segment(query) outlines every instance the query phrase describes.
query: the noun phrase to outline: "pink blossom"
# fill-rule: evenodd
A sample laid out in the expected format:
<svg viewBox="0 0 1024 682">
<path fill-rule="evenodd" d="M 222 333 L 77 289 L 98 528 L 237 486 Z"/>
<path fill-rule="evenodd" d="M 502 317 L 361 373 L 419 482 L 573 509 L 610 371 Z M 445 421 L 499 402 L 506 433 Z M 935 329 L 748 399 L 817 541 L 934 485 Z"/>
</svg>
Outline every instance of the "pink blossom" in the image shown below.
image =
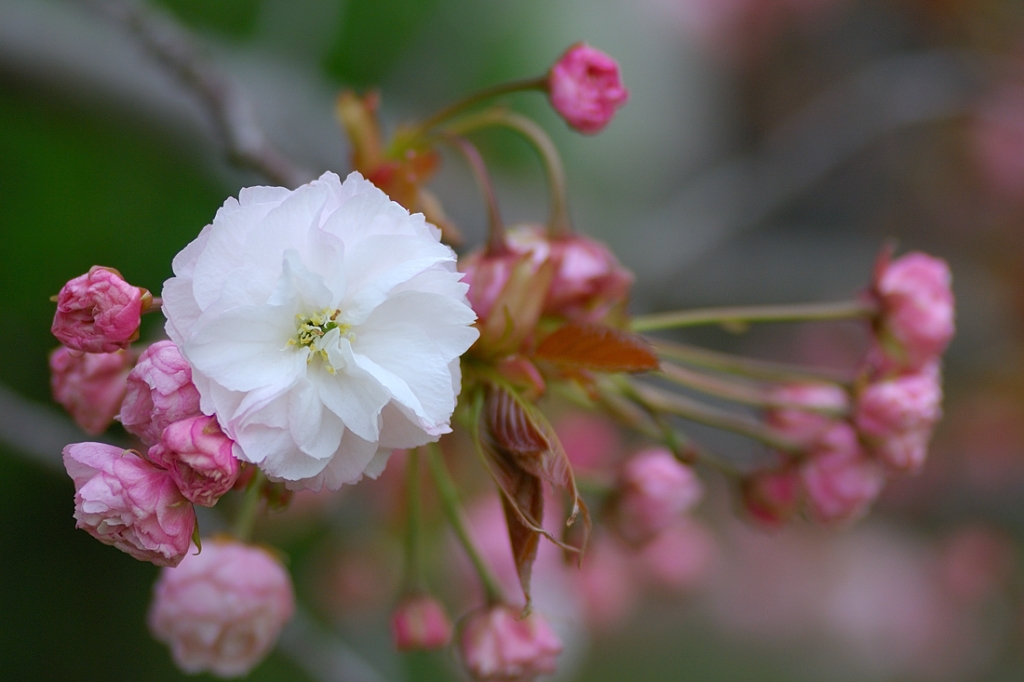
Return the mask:
<svg viewBox="0 0 1024 682">
<path fill-rule="evenodd" d="M 640 550 L 636 557 L 640 576 L 647 582 L 655 587 L 676 592 L 691 591 L 701 586 L 711 574 L 719 554 L 718 544 L 712 532 L 702 523 L 691 518 L 683 517 Z"/>
<path fill-rule="evenodd" d="M 583 600 L 588 627 L 598 630 L 609 630 L 622 623 L 636 607 L 640 597 L 638 586 L 632 575 L 631 559 L 620 544 L 607 537 L 599 537 L 591 542 L 584 556 L 578 575 L 578 580 Z"/>
<path fill-rule="evenodd" d="M 849 408 L 849 401 L 845 391 L 838 386 L 832 384 L 798 383 L 778 386 L 770 394 L 770 400 L 777 403 L 805 406 L 814 410 L 825 410 L 841 414 Z M 796 407 L 786 407 L 776 406 L 766 411 L 766 422 L 782 435 L 798 443 L 811 444 L 835 419 L 821 412 L 803 410 Z"/>
<path fill-rule="evenodd" d="M 890 262 L 883 258 L 879 265 L 874 286 L 874 293 L 880 303 L 882 318 L 879 343 L 886 358 L 897 367 L 912 370 L 920 369 L 936 360 L 943 352 L 954 334 L 954 301 L 951 289 L 951 273 L 945 261 L 919 252 L 912 252 Z"/>
<path fill-rule="evenodd" d="M 459 644 L 463 660 L 472 678 L 479 681 L 514 682 L 533 680 L 538 674 L 555 672 L 557 658 L 562 650 L 562 644 L 541 615 L 534 613 L 520 619 L 520 610 L 507 605 L 498 605 L 479 610 L 467 616 L 461 631 Z"/>
<path fill-rule="evenodd" d="M 173 342 L 165 340 L 154 343 L 142 353 L 136 366 L 128 377 L 128 391 L 120 412 L 120 421 L 128 431 L 138 436 L 147 444 L 151 445 L 159 442 L 162 431 L 173 422 L 200 415 L 200 399 L 198 391 L 192 382 L 192 373 L 189 365 Z"/>
<path fill-rule="evenodd" d="M 703 486 L 690 468 L 680 463 L 669 450 L 662 448 L 653 448 L 637 454 L 626 462 L 620 475 L 620 488 L 614 504 L 615 527 L 620 536 L 630 544 L 639 545 L 649 541 L 675 522 L 681 514 L 696 505 L 703 493 Z"/>
<path fill-rule="evenodd" d="M 758 472 L 742 481 L 741 490 L 743 502 L 747 511 L 754 520 L 766 527 L 777 528 L 789 521 L 797 512 L 803 500 L 804 486 L 799 470 L 794 466 L 788 465 L 779 470 Z"/>
<path fill-rule="evenodd" d="M 127 388 L 126 380 L 133 362 L 132 354 L 126 350 L 112 353 L 76 353 L 63 346 L 50 353 L 49 362 L 51 377 L 51 386 L 54 399 L 67 410 L 77 424 L 88 434 L 95 435 L 104 431 L 109 427 L 120 408 Z"/>
<path fill-rule="evenodd" d="M 182 496 L 168 472 L 144 460 L 135 452 L 100 443 L 69 444 L 63 451 L 64 466 L 75 483 L 75 524 L 103 543 L 115 546 L 135 558 L 162 566 L 176 566 L 188 551 L 196 520 L 192 505 Z"/>
<path fill-rule="evenodd" d="M 555 274 L 544 304 L 544 314 L 561 316 L 573 319 L 599 319 L 611 310 L 625 305 L 634 279 L 633 274 L 622 266 L 606 245 L 582 235 L 575 234 L 550 240 L 551 257 L 556 266 Z"/>
<path fill-rule="evenodd" d="M 448 645 L 452 636 L 452 626 L 444 607 L 435 599 L 427 595 L 417 595 L 404 600 L 394 612 L 391 622 L 392 637 L 398 651 L 427 650 L 439 649 Z"/>
<path fill-rule="evenodd" d="M 866 513 L 868 506 L 879 495 L 885 480 L 884 472 L 878 464 L 867 457 L 859 445 L 854 429 L 846 423 L 836 423 L 825 432 L 813 450 L 809 459 L 802 468 L 802 474 L 811 510 L 819 521 L 827 523 L 853 519 Z"/>
<path fill-rule="evenodd" d="M 228 539 L 204 540 L 201 552 L 189 554 L 178 567 L 163 569 L 154 588 L 154 599 L 148 615 L 148 624 L 154 637 L 169 646 L 176 664 L 184 671 L 191 674 L 208 671 L 223 677 L 237 677 L 245 675 L 261 661 L 274 645 L 284 625 L 294 613 L 294 595 L 289 575 L 276 558 L 265 550 Z"/>
<path fill-rule="evenodd" d="M 552 67 L 548 77 L 549 95 L 553 107 L 571 127 L 585 134 L 595 134 L 604 128 L 614 116 L 617 109 L 626 103 L 630 92 L 622 85 L 618 64 L 612 57 L 583 43 L 577 43 L 569 48 Z"/>
<path fill-rule="evenodd" d="M 560 419 L 556 425 L 557 435 L 574 469 L 578 470 L 599 471 L 610 466 L 621 445 L 621 435 L 614 425 L 607 419 L 592 413 L 584 412 L 575 412 Z"/>
<path fill-rule="evenodd" d="M 937 362 L 933 362 L 920 371 L 874 382 L 868 385 L 858 398 L 855 420 L 859 430 L 871 443 L 876 455 L 892 469 L 898 471 L 911 471 L 919 469 L 924 460 L 933 427 L 941 416 L 941 377 Z"/>
<path fill-rule="evenodd" d="M 232 489 L 239 476 L 239 462 L 232 453 L 234 442 L 223 433 L 214 417 L 200 415 L 171 423 L 163 432 L 159 443 L 150 448 L 148 455 L 150 460 L 168 470 L 183 495 L 190 501 L 201 506 L 212 507 L 222 495 Z"/>
<path fill-rule="evenodd" d="M 131 342 L 137 339 L 141 315 L 148 306 L 152 298 L 146 290 L 131 285 L 124 281 L 119 272 L 111 268 L 93 266 L 89 272 L 71 280 L 62 288 L 57 297 L 57 309 L 51 329 L 54 336 L 66 346 L 74 350 L 93 353 L 108 353 L 127 348 Z"/>
</svg>

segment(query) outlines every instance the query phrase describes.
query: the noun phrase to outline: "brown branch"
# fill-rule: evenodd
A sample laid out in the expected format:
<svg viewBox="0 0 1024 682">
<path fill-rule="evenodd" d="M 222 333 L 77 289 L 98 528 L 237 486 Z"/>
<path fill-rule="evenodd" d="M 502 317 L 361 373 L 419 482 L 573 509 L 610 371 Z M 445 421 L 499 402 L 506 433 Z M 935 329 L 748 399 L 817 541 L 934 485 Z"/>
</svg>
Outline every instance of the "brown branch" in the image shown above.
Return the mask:
<svg viewBox="0 0 1024 682">
<path fill-rule="evenodd" d="M 210 64 L 186 29 L 168 17 L 142 6 L 133 0 L 79 0 L 136 38 L 140 46 L 186 88 L 194 93 L 205 107 L 225 148 L 228 159 L 235 165 L 257 172 L 273 183 L 294 188 L 315 178 L 313 173 L 299 166 L 280 152 L 269 140 L 260 126 L 249 102 L 239 88 L 230 78 Z"/>
</svg>

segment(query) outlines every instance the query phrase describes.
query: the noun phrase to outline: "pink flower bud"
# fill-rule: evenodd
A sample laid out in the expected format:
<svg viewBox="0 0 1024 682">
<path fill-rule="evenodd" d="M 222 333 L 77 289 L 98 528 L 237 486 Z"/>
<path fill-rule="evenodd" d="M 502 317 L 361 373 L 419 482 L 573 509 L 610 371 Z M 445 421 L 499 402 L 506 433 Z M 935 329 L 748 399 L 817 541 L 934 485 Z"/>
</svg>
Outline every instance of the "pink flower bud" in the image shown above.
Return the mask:
<svg viewBox="0 0 1024 682">
<path fill-rule="evenodd" d="M 793 466 L 787 466 L 781 470 L 758 472 L 743 481 L 741 488 L 743 502 L 747 511 L 754 520 L 769 528 L 779 528 L 791 519 L 797 512 L 803 500 L 803 483 L 799 470 Z"/>
<path fill-rule="evenodd" d="M 779 386 L 771 392 L 770 399 L 774 402 L 805 406 L 813 409 L 830 411 L 841 413 L 849 408 L 849 401 L 845 391 L 838 386 L 829 384 L 799 383 Z M 811 444 L 835 419 L 819 412 L 801 410 L 794 407 L 773 407 L 766 411 L 766 422 L 782 435 L 798 443 Z"/>
<path fill-rule="evenodd" d="M 551 256 L 557 268 L 544 305 L 544 314 L 561 316 L 572 319 L 598 320 L 611 310 L 626 303 L 634 278 L 632 273 L 621 265 L 615 256 L 604 244 L 580 235 L 571 235 L 550 241 Z"/>
<path fill-rule="evenodd" d="M 63 346 L 50 353 L 49 362 L 51 377 L 51 386 L 54 400 L 64 407 L 80 427 L 88 434 L 95 435 L 104 431 L 109 427 L 120 408 L 127 388 L 127 377 L 133 362 L 132 354 L 128 351 L 119 351 L 112 353 L 76 353 Z"/>
<path fill-rule="evenodd" d="M 899 367 L 912 370 L 919 369 L 937 359 L 945 349 L 954 334 L 954 301 L 951 289 L 951 274 L 945 261 L 914 251 L 890 262 L 880 261 L 874 285 L 874 294 L 878 298 L 882 312 L 882 326 L 879 341 L 884 354 Z"/>
<path fill-rule="evenodd" d="M 622 85 L 618 63 L 610 56 L 583 43 L 577 43 L 569 48 L 551 68 L 548 78 L 549 93 L 552 106 L 572 128 L 586 134 L 595 134 L 604 128 L 614 116 L 617 109 L 626 103 L 629 97 L 628 90 Z"/>
<path fill-rule="evenodd" d="M 578 580 L 586 614 L 586 623 L 589 628 L 601 631 L 607 631 L 624 622 L 637 605 L 640 595 L 637 583 L 632 574 L 631 557 L 626 554 L 620 543 L 612 541 L 606 537 L 600 537 L 590 542 L 578 573 Z"/>
<path fill-rule="evenodd" d="M 855 431 L 847 423 L 836 423 L 823 434 L 801 471 L 803 478 L 811 511 L 820 522 L 827 523 L 849 520 L 863 515 L 872 501 L 878 496 L 884 484 L 885 478 L 884 472 L 878 464 L 867 457 L 859 445 Z"/>
<path fill-rule="evenodd" d="M 684 517 L 642 548 L 637 556 L 641 576 L 649 583 L 656 587 L 677 592 L 694 590 L 702 585 L 710 575 L 719 556 L 718 544 L 712 532 L 703 524 L 691 518 Z"/>
<path fill-rule="evenodd" d="M 294 613 L 294 596 L 289 574 L 274 557 L 264 550 L 227 539 L 204 540 L 201 553 L 191 553 L 175 568 L 163 569 L 154 588 L 154 599 L 148 615 L 149 628 L 156 639 L 169 646 L 176 664 L 184 671 L 191 674 L 208 671 L 223 677 L 244 676 L 263 659 L 274 645 L 284 625 Z"/>
<path fill-rule="evenodd" d="M 435 650 L 448 646 L 452 636 L 452 626 L 444 607 L 435 599 L 425 594 L 405 599 L 394 612 L 391 622 L 392 635 L 396 648 L 400 651 L 425 650 Z"/>
<path fill-rule="evenodd" d="M 51 330 L 55 337 L 72 350 L 94 353 L 109 353 L 128 347 L 131 342 L 137 339 L 141 315 L 148 306 L 152 298 L 148 291 L 128 284 L 116 270 L 94 265 L 88 273 L 70 280 L 60 291 L 57 298 L 57 309 Z"/>
<path fill-rule="evenodd" d="M 126 430 L 138 436 L 149 446 L 159 442 L 162 431 L 173 422 L 200 415 L 198 391 L 192 382 L 191 368 L 173 342 L 164 340 L 154 343 L 142 353 L 136 366 L 128 376 L 128 389 L 120 414 L 120 419 Z"/>
<path fill-rule="evenodd" d="M 681 514 L 696 505 L 703 493 L 703 486 L 690 468 L 678 462 L 671 452 L 663 448 L 653 448 L 637 454 L 626 462 L 620 475 L 620 489 L 615 499 L 613 512 L 617 532 L 628 544 L 639 545 L 650 541 L 662 531 L 676 522 Z"/>
<path fill-rule="evenodd" d="M 99 443 L 69 444 L 63 451 L 64 464 L 75 485 L 75 524 L 103 543 L 115 546 L 135 558 L 162 566 L 176 566 L 188 551 L 196 520 L 192 505 L 182 496 L 168 472 L 144 460 L 134 452 Z"/>
<path fill-rule="evenodd" d="M 222 495 L 232 489 L 239 476 L 239 462 L 232 453 L 234 442 L 223 433 L 214 417 L 200 415 L 171 423 L 163 432 L 159 443 L 150 448 L 148 456 L 152 462 L 169 470 L 174 481 L 186 499 L 201 506 L 212 507 Z"/>
<path fill-rule="evenodd" d="M 545 620 L 537 612 L 521 619 L 519 609 L 504 604 L 482 609 L 469 615 L 461 631 L 459 644 L 463 660 L 472 678 L 484 682 L 514 682 L 532 680 L 536 675 L 555 672 L 557 658 L 562 650 L 562 644 Z"/>
<path fill-rule="evenodd" d="M 855 421 L 859 430 L 871 443 L 875 454 L 891 468 L 897 471 L 912 471 L 920 468 L 927 453 L 927 446 L 934 425 L 941 416 L 941 377 L 937 363 L 933 362 L 920 371 L 874 382 L 868 385 L 858 398 Z"/>
</svg>

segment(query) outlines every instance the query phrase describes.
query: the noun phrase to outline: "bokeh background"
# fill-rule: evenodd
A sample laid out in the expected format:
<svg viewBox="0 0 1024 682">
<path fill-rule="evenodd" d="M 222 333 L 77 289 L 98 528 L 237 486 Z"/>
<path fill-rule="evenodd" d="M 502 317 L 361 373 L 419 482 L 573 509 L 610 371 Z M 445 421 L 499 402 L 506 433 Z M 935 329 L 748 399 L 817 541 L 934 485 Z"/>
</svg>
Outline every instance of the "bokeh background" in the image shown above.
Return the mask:
<svg viewBox="0 0 1024 682">
<path fill-rule="evenodd" d="M 847 297 L 866 285 L 875 255 L 887 238 L 950 260 L 958 304 L 958 334 L 946 359 L 946 415 L 922 475 L 893 483 L 869 517 L 853 527 L 823 530 L 804 524 L 769 535 L 738 519 L 730 485 L 712 476 L 686 570 L 657 590 L 635 596 L 603 626 L 586 629 L 569 645 L 561 680 L 791 680 L 1020 680 L 1024 670 L 1024 337 L 1024 4 L 1015 0 L 163 0 L 150 6 L 191 30 L 204 56 L 238 84 L 272 142 L 307 169 L 348 171 L 348 148 L 331 110 L 339 89 L 380 87 L 386 125 L 421 117 L 474 88 L 542 73 L 568 45 L 582 39 L 618 58 L 632 99 L 604 133 L 590 138 L 571 133 L 538 95 L 516 95 L 508 103 L 544 124 L 565 156 L 575 225 L 609 244 L 636 274 L 635 313 L 692 306 L 825 300 Z M 221 141 L 198 99 L 144 53 L 130 33 L 95 11 L 96 3 L 53 0 L 0 0 L 0 449 L 0 680 L 174 680 L 183 678 L 143 625 L 155 570 L 74 530 L 71 482 L 59 467 L 59 443 L 83 439 L 50 400 L 46 359 L 53 346 L 50 295 L 95 263 L 117 267 L 132 282 L 159 292 L 174 254 L 194 237 L 226 197 L 261 179 L 226 164 Z M 306 615 L 251 680 L 445 679 L 452 675 L 449 655 L 400 658 L 391 651 L 386 627 L 395 545 L 376 537 L 389 483 L 385 479 L 276 524 L 264 536 L 288 550 Z M 690 339 L 762 357 L 844 366 L 863 343 L 843 325 L 798 326 L 732 334 L 711 329 Z M 543 220 L 547 208 L 542 175 L 529 149 L 509 136 L 481 137 L 508 222 Z M 481 239 L 485 216 L 470 175 L 453 157 L 432 186 L 473 244 Z M 160 332 L 152 319 L 143 334 Z"/>
</svg>

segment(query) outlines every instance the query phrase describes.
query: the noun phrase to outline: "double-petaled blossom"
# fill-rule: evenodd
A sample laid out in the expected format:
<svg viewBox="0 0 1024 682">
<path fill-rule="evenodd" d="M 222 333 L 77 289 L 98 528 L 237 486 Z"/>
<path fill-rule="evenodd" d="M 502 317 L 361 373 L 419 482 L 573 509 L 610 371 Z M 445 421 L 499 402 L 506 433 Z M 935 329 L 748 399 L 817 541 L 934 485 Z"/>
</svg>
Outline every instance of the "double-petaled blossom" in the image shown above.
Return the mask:
<svg viewBox="0 0 1024 682">
<path fill-rule="evenodd" d="M 109 353 L 126 348 L 137 338 L 141 315 L 150 305 L 152 298 L 148 291 L 128 284 L 115 269 L 94 265 L 88 272 L 67 282 L 57 296 L 57 309 L 51 329 L 54 336 L 66 346 L 74 350 L 93 353 Z"/>
<path fill-rule="evenodd" d="M 214 417 L 201 415 L 172 423 L 162 432 L 160 442 L 149 449 L 148 457 L 151 461 L 168 470 L 183 496 L 199 506 L 212 507 L 220 497 L 232 489 L 239 477 L 239 462 L 233 454 L 233 441 L 223 434 Z"/>
<path fill-rule="evenodd" d="M 459 358 L 478 337 L 453 250 L 439 242 L 439 231 L 418 214 L 412 215 L 354 172 L 342 183 L 336 174 L 330 173 L 296 190 L 263 187 L 247 188 L 225 203 L 212 222 L 173 262 L 175 276 L 165 284 L 163 295 L 168 334 L 191 365 L 203 412 L 216 415 L 224 432 L 238 444 L 235 455 L 294 487 L 332 488 L 381 473 L 393 449 L 421 446 L 447 433 L 461 383 Z"/>
<path fill-rule="evenodd" d="M 162 431 L 173 422 L 199 415 L 199 394 L 192 382 L 191 368 L 172 341 L 155 342 L 141 354 L 135 367 L 128 376 L 128 390 L 119 417 L 126 430 L 138 436 L 147 444 L 158 444 Z"/>
<path fill-rule="evenodd" d="M 810 510 L 816 519 L 824 523 L 836 522 L 854 519 L 866 513 L 869 505 L 880 493 L 885 481 L 884 471 L 878 463 L 868 457 L 860 445 L 854 428 L 845 422 L 837 422 L 824 432 L 812 449 L 808 461 L 802 466 L 802 474 Z"/>
<path fill-rule="evenodd" d="M 97 435 L 108 428 L 119 411 L 127 389 L 127 377 L 132 367 L 133 357 L 129 351 L 119 351 L 112 353 L 79 353 L 62 346 L 51 353 L 49 360 L 52 393 L 55 401 L 65 408 L 79 426 L 89 435 Z"/>
<path fill-rule="evenodd" d="M 812 444 L 835 419 L 828 413 L 841 414 L 849 409 L 849 400 L 845 391 L 837 385 L 820 383 L 795 383 L 778 386 L 772 390 L 769 397 L 774 406 L 767 410 L 765 416 L 766 422 L 780 434 L 800 444 Z"/>
<path fill-rule="evenodd" d="M 392 616 L 391 625 L 392 637 L 398 651 L 433 650 L 443 648 L 450 643 L 452 636 L 452 625 L 442 604 L 428 595 L 415 595 L 404 600 L 396 609 Z"/>
<path fill-rule="evenodd" d="M 261 661 L 275 644 L 282 628 L 294 612 L 294 595 L 289 575 L 279 561 L 265 550 L 226 539 L 213 539 L 203 541 L 201 553 L 190 553 L 177 567 L 163 569 L 154 589 L 154 598 L 148 616 L 149 627 L 155 638 L 169 646 L 176 664 L 187 673 L 211 672 L 222 677 L 237 677 L 245 675 Z"/>
<path fill-rule="evenodd" d="M 620 474 L 619 489 L 614 501 L 612 512 L 617 533 L 630 544 L 639 545 L 650 540 L 677 521 L 680 515 L 697 504 L 703 493 L 703 487 L 693 470 L 680 463 L 669 450 L 662 448 L 653 448 L 636 454 L 626 462 Z"/>
<path fill-rule="evenodd" d="M 594 134 L 602 130 L 613 118 L 617 109 L 627 102 L 630 93 L 622 84 L 618 62 L 607 54 L 583 43 L 577 43 L 569 48 L 551 68 L 548 77 L 548 90 L 552 106 L 572 128 L 586 134 Z"/>
<path fill-rule="evenodd" d="M 855 419 L 858 430 L 871 445 L 874 453 L 890 468 L 897 471 L 915 471 L 923 464 L 933 428 L 941 416 L 942 391 L 940 370 L 936 361 L 919 371 L 882 379 L 868 384 L 858 396 Z"/>
<path fill-rule="evenodd" d="M 954 301 L 951 289 L 951 273 L 945 261 L 919 252 L 913 252 L 891 261 L 882 260 L 878 266 L 872 292 L 880 307 L 881 320 L 878 338 L 883 357 L 883 369 L 918 370 L 935 361 L 943 352 L 954 334 Z"/>
<path fill-rule="evenodd" d="M 460 633 L 459 646 L 463 662 L 473 679 L 485 682 L 516 682 L 533 680 L 537 675 L 555 672 L 558 655 L 562 652 L 562 644 L 543 617 L 535 612 L 525 617 L 521 617 L 520 609 L 506 605 L 496 605 L 479 610 L 467 616 Z"/>
<path fill-rule="evenodd" d="M 64 465 L 76 488 L 74 514 L 76 525 L 103 543 L 112 545 L 139 560 L 148 561 L 160 566 L 176 566 L 188 551 L 196 521 L 193 507 L 180 493 L 169 472 L 143 459 L 137 453 L 101 443 L 80 443 L 66 446 L 63 451 Z"/>
</svg>

